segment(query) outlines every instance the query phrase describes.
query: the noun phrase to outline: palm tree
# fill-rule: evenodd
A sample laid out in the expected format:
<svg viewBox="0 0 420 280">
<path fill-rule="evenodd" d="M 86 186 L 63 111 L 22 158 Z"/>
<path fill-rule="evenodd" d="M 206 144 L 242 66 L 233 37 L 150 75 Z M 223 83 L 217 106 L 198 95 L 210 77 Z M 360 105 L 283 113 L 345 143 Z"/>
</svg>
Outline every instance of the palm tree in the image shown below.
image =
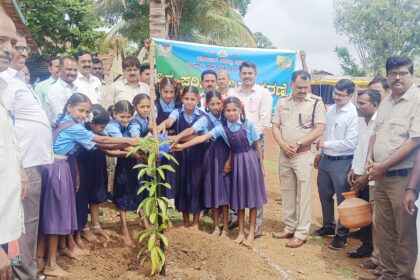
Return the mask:
<svg viewBox="0 0 420 280">
<path fill-rule="evenodd" d="M 241 16 L 246 12 L 246 7 L 251 1 L 247 0 L 149 0 L 97 0 L 97 12 L 115 24 L 117 19 L 121 19 L 130 4 L 149 4 L 149 23 L 150 37 L 161 38 L 179 39 L 188 41 L 229 46 L 234 46 L 255 47 L 256 43 L 252 33 L 244 24 Z"/>
</svg>

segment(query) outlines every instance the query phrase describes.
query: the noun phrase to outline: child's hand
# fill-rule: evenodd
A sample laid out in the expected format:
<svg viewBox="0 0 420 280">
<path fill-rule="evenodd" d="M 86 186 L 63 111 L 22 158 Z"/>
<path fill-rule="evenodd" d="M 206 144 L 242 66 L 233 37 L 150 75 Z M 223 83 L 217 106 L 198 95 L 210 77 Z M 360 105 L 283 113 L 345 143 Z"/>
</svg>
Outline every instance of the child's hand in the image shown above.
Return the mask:
<svg viewBox="0 0 420 280">
<path fill-rule="evenodd" d="M 128 138 L 127 143 L 129 145 L 133 147 L 136 146 L 139 139 L 140 138 Z"/>
<path fill-rule="evenodd" d="M 184 148 L 182 144 L 176 144 L 171 146 L 171 151 L 182 151 Z"/>
<path fill-rule="evenodd" d="M 224 165 L 224 176 L 225 176 L 231 172 L 231 162 L 229 158 L 228 161 L 227 159 Z"/>
</svg>

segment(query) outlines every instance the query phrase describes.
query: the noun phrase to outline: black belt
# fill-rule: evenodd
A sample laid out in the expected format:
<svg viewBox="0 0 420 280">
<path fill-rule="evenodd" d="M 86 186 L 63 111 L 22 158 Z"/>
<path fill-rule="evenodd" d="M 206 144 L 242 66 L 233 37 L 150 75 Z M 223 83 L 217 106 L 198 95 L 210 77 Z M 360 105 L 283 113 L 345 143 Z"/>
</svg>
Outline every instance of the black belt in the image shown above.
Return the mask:
<svg viewBox="0 0 420 280">
<path fill-rule="evenodd" d="M 324 155 L 324 157 L 328 159 L 333 161 L 340 160 L 344 160 L 353 159 L 353 155 L 348 155 L 338 156 L 334 156 Z"/>
<path fill-rule="evenodd" d="M 385 175 L 385 176 L 390 177 L 394 177 L 398 176 L 402 177 L 406 177 L 411 174 L 412 169 L 411 168 L 407 168 L 405 169 L 391 170 L 386 172 Z"/>
</svg>

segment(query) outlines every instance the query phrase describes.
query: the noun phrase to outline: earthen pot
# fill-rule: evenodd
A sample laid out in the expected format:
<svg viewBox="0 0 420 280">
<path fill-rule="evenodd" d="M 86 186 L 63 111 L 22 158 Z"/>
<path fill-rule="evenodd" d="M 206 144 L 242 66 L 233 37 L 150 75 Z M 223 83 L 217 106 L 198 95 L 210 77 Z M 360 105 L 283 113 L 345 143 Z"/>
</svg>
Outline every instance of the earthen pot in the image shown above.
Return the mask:
<svg viewBox="0 0 420 280">
<path fill-rule="evenodd" d="M 367 226 L 372 223 L 372 211 L 370 203 L 364 200 L 357 197 L 355 191 L 346 192 L 342 193 L 345 199 L 338 207 L 339 218 L 342 225 L 348 228 L 353 229 L 361 228 Z"/>
</svg>

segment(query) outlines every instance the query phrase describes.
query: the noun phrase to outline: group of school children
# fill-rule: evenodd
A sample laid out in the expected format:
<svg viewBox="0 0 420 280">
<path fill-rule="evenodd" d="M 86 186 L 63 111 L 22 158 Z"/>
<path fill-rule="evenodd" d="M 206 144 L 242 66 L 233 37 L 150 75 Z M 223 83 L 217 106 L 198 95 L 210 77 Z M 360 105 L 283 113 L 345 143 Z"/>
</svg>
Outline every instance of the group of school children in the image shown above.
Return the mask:
<svg viewBox="0 0 420 280">
<path fill-rule="evenodd" d="M 100 105 L 92 105 L 88 97 L 76 92 L 68 100 L 53 132 L 54 163 L 43 169 L 40 226 L 37 254 L 38 269 L 46 275 L 65 276 L 67 272 L 60 268 L 60 254 L 76 259 L 90 251 L 81 237 L 93 242 L 98 234 L 109 239 L 108 234 L 100 227 L 98 215 L 100 204 L 106 200 L 108 183 L 106 155 L 117 158 L 113 190 L 113 201 L 120 214 L 121 227 L 120 232 L 127 246 L 134 246 L 126 222 L 126 211 L 136 211 L 142 200 L 147 196 L 147 192 L 138 193 L 140 181 L 137 176 L 139 170 L 132 168 L 140 161 L 139 157 L 126 157 L 140 137 L 148 137 L 150 129 L 149 118 L 153 102 L 147 94 L 140 94 L 129 100 L 119 101 L 107 111 Z M 184 226 L 198 229 L 201 211 L 212 208 L 214 223 L 214 235 L 227 236 L 229 207 L 238 211 L 239 233 L 235 242 L 252 247 L 256 218 L 256 209 L 267 202 L 262 164 L 262 152 L 258 141 L 259 137 L 253 124 L 245 118 L 243 106 L 237 97 L 228 97 L 223 100 L 219 92 L 211 91 L 206 94 L 205 106 L 200 105 L 201 94 L 195 86 L 184 87 L 179 94 L 176 82 L 170 78 L 163 78 L 158 85 L 157 96 L 154 106 L 159 133 L 165 133 L 172 142 L 171 152 L 180 165 L 163 160 L 162 164 L 171 164 L 177 172 L 166 172 L 166 181 L 170 183 L 172 189 L 164 189 L 164 195 L 175 200 L 175 207 L 183 216 Z M 245 238 L 244 227 L 245 208 L 250 208 L 249 235 Z M 219 209 L 222 210 L 223 227 L 219 228 Z M 142 223 L 145 228 L 150 227 L 148 220 L 143 217 Z M 91 216 L 91 227 L 87 226 L 89 209 Z M 193 214 L 192 225 L 189 219 L 189 214 Z"/>
</svg>

